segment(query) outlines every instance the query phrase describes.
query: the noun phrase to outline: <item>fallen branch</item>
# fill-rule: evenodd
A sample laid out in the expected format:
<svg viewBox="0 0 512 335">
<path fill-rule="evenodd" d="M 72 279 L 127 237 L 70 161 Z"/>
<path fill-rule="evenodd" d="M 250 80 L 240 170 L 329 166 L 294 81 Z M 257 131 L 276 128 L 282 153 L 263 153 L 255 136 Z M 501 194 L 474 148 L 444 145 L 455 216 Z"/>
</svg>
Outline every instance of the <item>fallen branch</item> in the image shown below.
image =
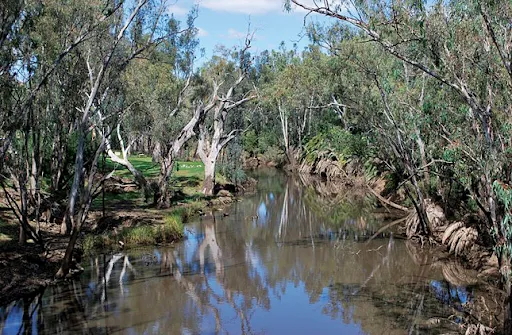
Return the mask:
<svg viewBox="0 0 512 335">
<path fill-rule="evenodd" d="M 367 187 L 373 195 L 377 197 L 378 200 L 385 204 L 390 206 L 394 208 L 405 212 L 409 212 L 411 210 L 407 208 L 397 204 L 391 201 L 384 198 L 376 192 L 368 185 L 367 186 Z"/>
<path fill-rule="evenodd" d="M 373 236 L 368 239 L 367 244 L 375 238 L 380 234 L 386 230 L 402 222 L 406 221 L 407 217 L 405 217 L 400 219 L 399 219 L 392 222 L 380 228 Z"/>
</svg>

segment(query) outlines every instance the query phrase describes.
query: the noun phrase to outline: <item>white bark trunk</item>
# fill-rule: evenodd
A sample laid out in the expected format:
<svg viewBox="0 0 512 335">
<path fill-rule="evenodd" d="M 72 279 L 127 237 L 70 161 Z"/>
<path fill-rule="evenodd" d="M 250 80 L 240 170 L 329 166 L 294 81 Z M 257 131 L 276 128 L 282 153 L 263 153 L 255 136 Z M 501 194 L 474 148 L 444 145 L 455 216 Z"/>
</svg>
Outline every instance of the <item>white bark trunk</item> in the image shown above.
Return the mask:
<svg viewBox="0 0 512 335">
<path fill-rule="evenodd" d="M 207 196 L 213 196 L 215 184 L 215 173 L 216 157 L 215 159 L 211 159 L 204 162 L 205 164 L 205 174 L 203 186 L 203 194 Z"/>
</svg>

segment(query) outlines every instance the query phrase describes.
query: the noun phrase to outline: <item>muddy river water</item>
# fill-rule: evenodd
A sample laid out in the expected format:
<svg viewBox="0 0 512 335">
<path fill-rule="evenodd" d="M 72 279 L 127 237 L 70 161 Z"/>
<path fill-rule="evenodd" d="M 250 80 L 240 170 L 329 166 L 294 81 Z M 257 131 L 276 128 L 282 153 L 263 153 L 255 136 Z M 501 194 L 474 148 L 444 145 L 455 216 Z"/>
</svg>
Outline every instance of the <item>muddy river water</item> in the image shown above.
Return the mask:
<svg viewBox="0 0 512 335">
<path fill-rule="evenodd" d="M 303 185 L 301 181 L 275 172 L 259 176 L 258 191 L 231 206 L 223 212 L 208 213 L 186 225 L 186 240 L 171 247 L 137 249 L 124 252 L 110 252 L 92 257 L 82 264 L 86 269 L 79 280 L 48 289 L 35 298 L 21 300 L 0 308 L 0 333 L 5 334 L 312 334 L 427 334 L 456 333 L 471 316 L 466 307 L 486 298 L 475 277 L 460 269 L 460 265 L 442 262 L 427 249 L 401 239 L 389 232 L 373 236 L 385 222 L 374 211 L 370 197 L 353 202 L 348 194 L 342 199 Z"/>
</svg>

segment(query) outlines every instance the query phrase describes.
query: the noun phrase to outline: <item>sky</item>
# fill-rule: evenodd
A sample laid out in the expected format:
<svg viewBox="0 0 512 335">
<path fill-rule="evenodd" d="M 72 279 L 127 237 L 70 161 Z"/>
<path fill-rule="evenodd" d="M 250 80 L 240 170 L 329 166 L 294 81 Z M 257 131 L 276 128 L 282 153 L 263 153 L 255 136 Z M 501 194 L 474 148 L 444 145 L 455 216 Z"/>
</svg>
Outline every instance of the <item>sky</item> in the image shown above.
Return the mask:
<svg viewBox="0 0 512 335">
<path fill-rule="evenodd" d="M 178 19 L 185 20 L 187 14 L 192 7 L 198 5 L 199 12 L 195 24 L 199 31 L 200 48 L 205 48 L 205 56 L 201 59 L 197 59 L 198 63 L 202 63 L 212 56 L 217 45 L 222 45 L 229 48 L 242 45 L 250 25 L 250 31 L 255 33 L 254 38 L 251 43 L 250 53 L 257 54 L 265 50 L 278 49 L 281 42 L 285 42 L 287 49 L 292 49 L 294 44 L 297 44 L 299 52 L 309 43 L 303 29 L 306 12 L 296 8 L 290 13 L 283 10 L 284 0 L 171 0 L 167 13 L 174 15 Z M 324 22 L 329 20 L 316 14 L 310 14 L 307 19 L 309 23 L 311 20 Z"/>
</svg>

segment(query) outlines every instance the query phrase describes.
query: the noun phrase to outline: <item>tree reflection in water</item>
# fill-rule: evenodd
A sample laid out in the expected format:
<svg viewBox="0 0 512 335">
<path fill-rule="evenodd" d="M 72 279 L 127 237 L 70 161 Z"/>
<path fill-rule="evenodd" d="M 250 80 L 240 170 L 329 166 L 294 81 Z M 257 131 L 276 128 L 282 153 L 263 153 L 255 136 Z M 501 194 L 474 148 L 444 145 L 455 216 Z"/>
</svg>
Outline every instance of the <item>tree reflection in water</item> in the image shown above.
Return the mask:
<svg viewBox="0 0 512 335">
<path fill-rule="evenodd" d="M 227 333 L 231 334 L 284 333 L 403 334 L 457 332 L 464 329 L 464 324 L 477 319 L 492 327 L 500 324 L 495 317 L 500 310 L 499 297 L 485 292 L 488 288 L 475 280 L 476 276 L 438 258 L 434 253 L 398 239 L 387 233 L 370 239 L 382 224 L 372 214 L 370 200 L 318 195 L 329 193 L 325 185 L 305 187 L 300 180 L 279 176 L 260 177 L 259 192 L 232 207 L 229 217 L 212 213 L 189 225 L 188 239 L 173 248 L 144 249 L 93 258 L 81 280 L 50 288 L 41 296 L 16 302 L 0 309 L 0 328 L 4 334 L 29 333 L 79 333 L 180 334 Z M 486 308 L 488 318 L 483 318 L 478 314 Z"/>
</svg>

